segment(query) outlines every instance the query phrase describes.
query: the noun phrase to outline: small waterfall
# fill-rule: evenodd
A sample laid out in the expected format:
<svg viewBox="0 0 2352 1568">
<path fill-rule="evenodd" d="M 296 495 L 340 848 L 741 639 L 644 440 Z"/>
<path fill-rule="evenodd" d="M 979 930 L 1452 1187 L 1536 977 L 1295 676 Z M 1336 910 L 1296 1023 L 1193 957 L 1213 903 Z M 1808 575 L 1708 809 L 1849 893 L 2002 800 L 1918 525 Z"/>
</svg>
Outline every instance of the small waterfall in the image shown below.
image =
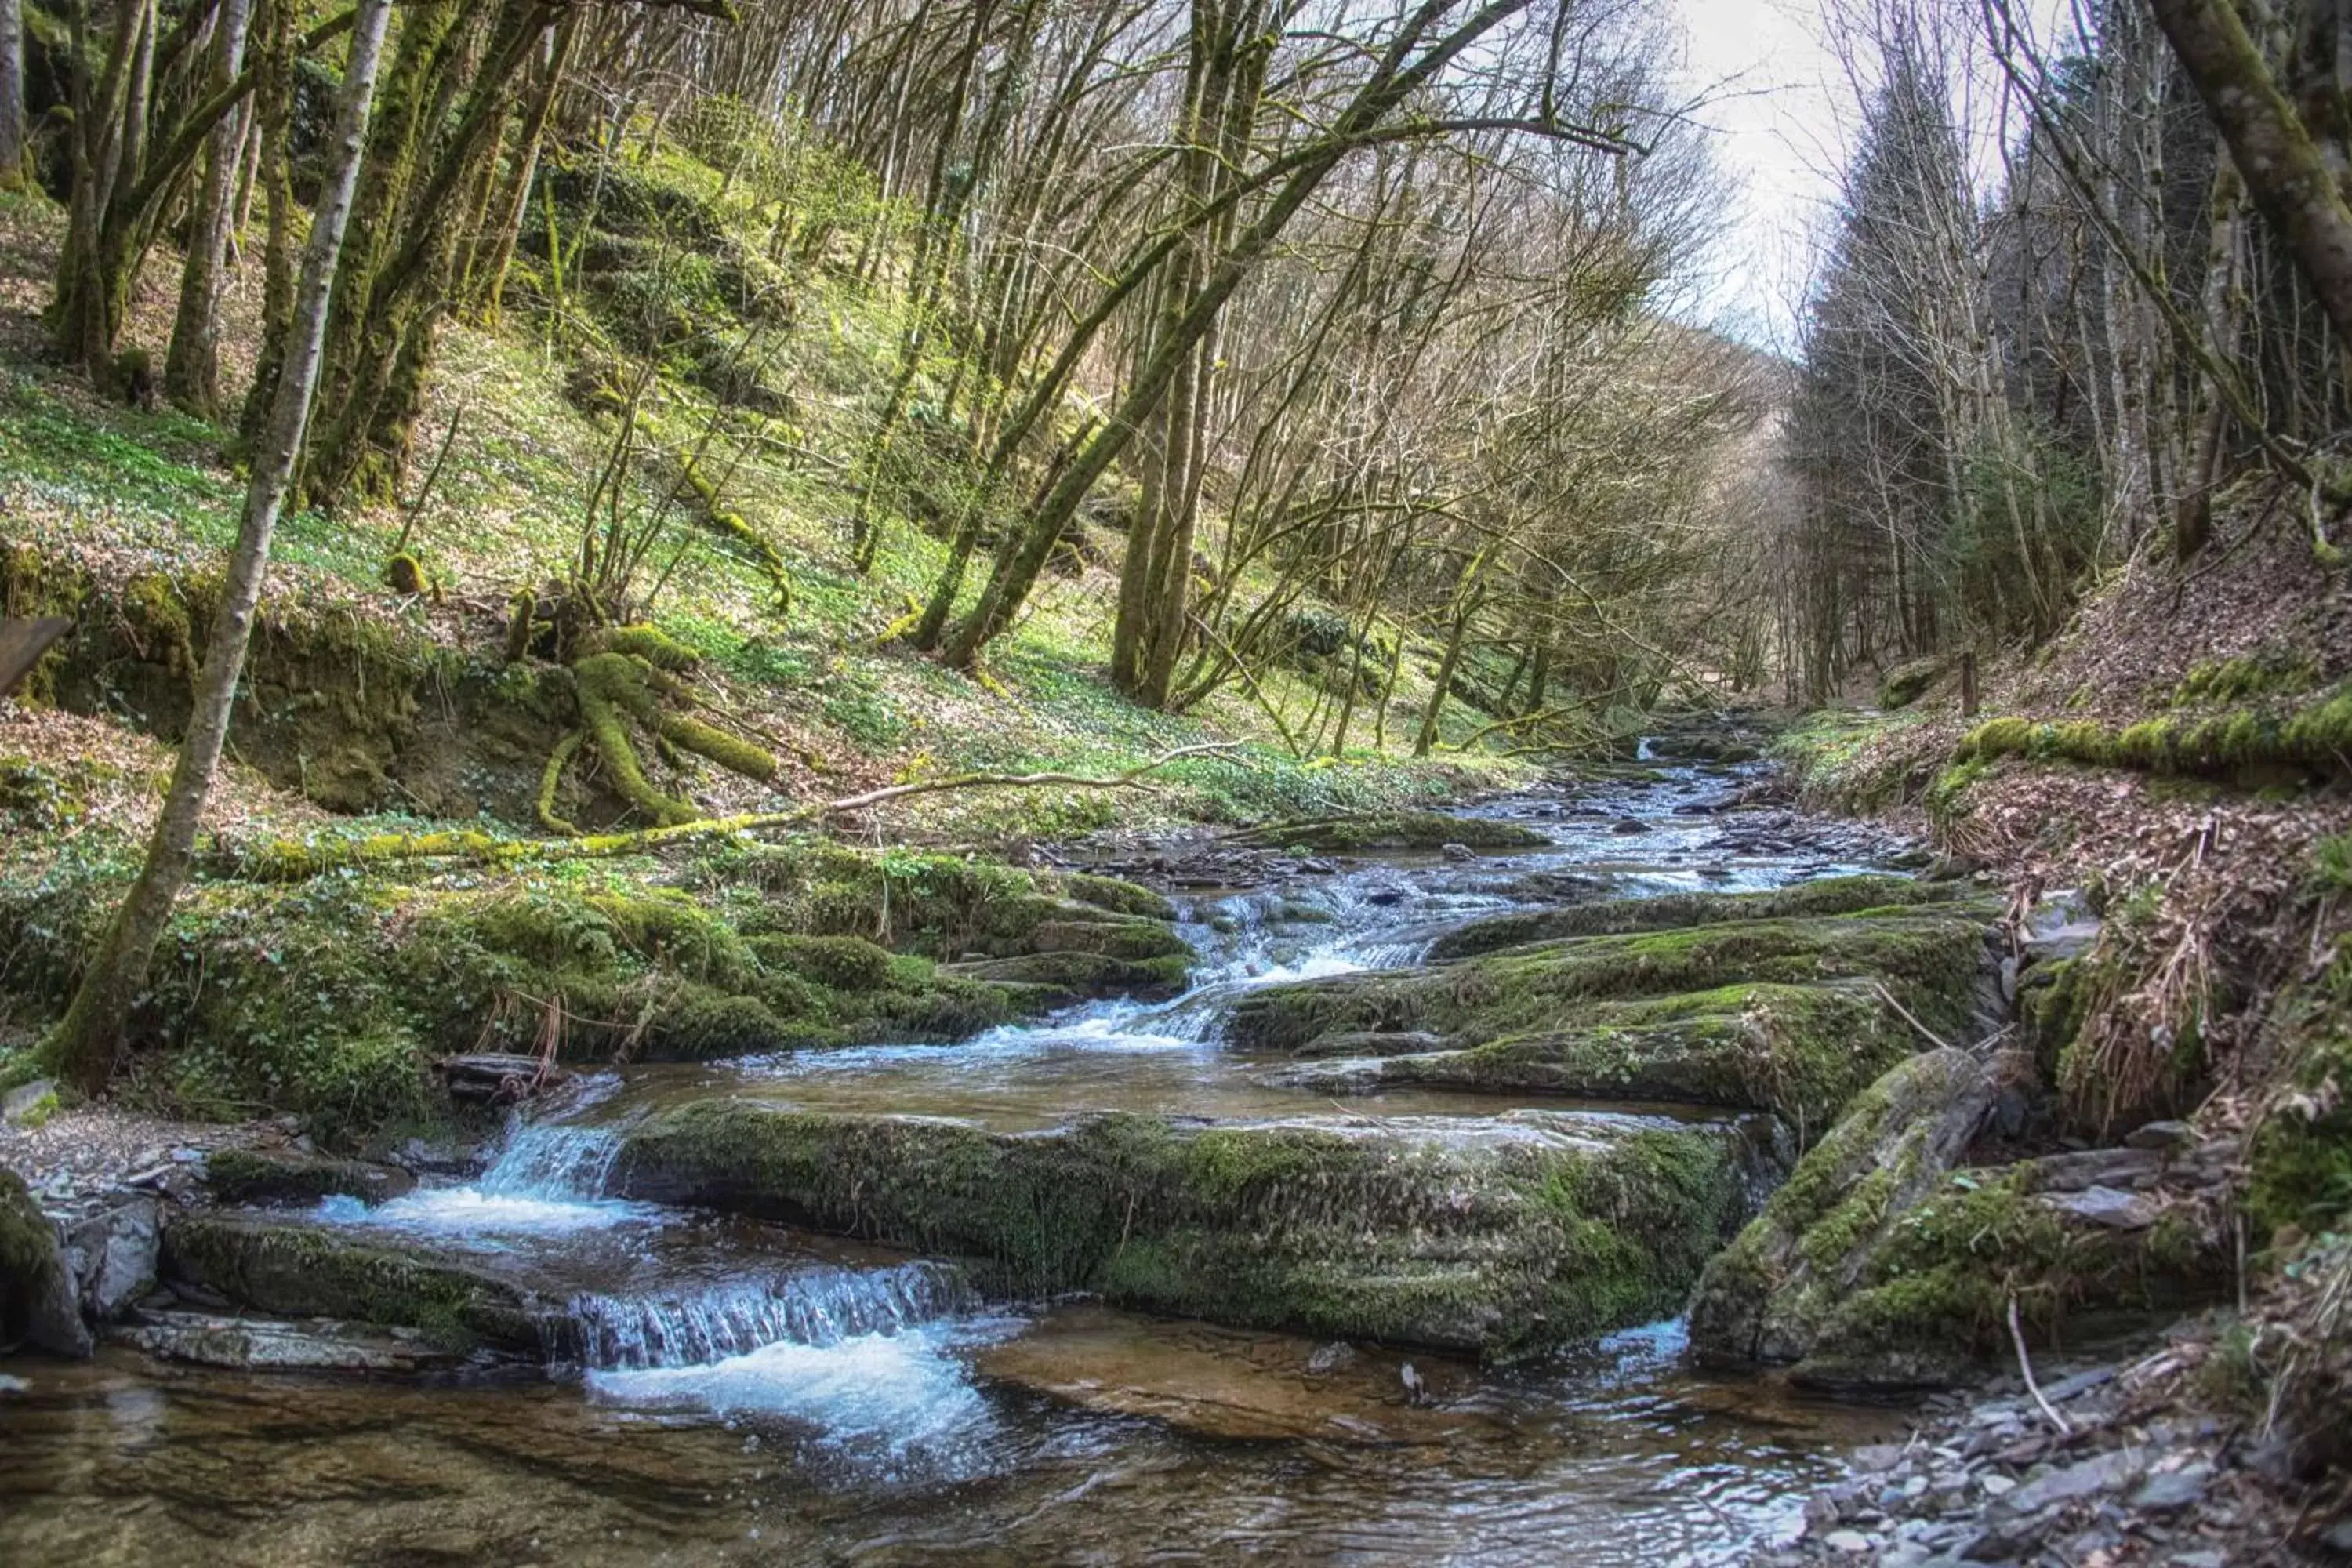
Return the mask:
<svg viewBox="0 0 2352 1568">
<path fill-rule="evenodd" d="M 554 1199 L 593 1199 L 601 1197 L 622 1145 L 621 1129 L 614 1125 L 522 1121 L 519 1114 L 509 1124 L 504 1149 L 479 1182 L 480 1192 L 489 1195 Z"/>
<path fill-rule="evenodd" d="M 824 1349 L 861 1335 L 895 1332 L 971 1309 L 977 1300 L 958 1271 L 935 1263 L 918 1261 L 892 1267 L 861 1269 L 826 1266 L 784 1274 L 731 1280 L 680 1294 L 648 1297 L 577 1296 L 551 1339 L 575 1363 L 593 1372 L 705 1366 L 782 1343 Z"/>
</svg>

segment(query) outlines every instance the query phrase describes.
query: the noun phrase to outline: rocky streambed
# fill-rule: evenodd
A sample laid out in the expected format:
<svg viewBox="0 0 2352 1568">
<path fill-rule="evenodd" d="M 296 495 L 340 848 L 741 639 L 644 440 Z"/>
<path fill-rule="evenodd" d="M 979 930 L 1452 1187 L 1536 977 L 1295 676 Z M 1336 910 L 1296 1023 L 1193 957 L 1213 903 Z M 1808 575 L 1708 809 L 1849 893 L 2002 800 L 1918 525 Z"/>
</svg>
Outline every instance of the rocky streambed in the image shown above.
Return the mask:
<svg viewBox="0 0 2352 1568">
<path fill-rule="evenodd" d="M 1872 872 L 1896 847 L 1742 798 L 1744 771 L 1706 766 L 1569 782 L 1450 816 L 1291 824 L 1226 840 L 1103 849 L 1091 870 L 1152 880 L 1173 899 L 1089 875 L 1066 943 L 1041 928 L 943 963 L 943 983 L 1080 988 L 1097 998 L 963 1039 L 597 1067 L 528 1105 L 478 1162 L 420 1157 L 404 1173 L 277 1150 L 176 1161 L 98 1209 L 152 1215 L 95 1257 L 58 1278 L 106 1342 L 92 1363 L 10 1362 L 0 1409 L 0 1546 L 13 1562 L 121 1561 L 199 1542 L 227 1561 L 280 1563 L 458 1555 L 521 1562 L 1126 1560 L 1161 1552 L 1360 1560 L 1715 1560 L 1803 1539 L 1807 1500 L 1894 1419 L 1819 1394 L 1945 1376 L 1979 1348 L 1990 1291 L 2049 1309 L 2193 1296 L 2214 1272 L 2190 1232 L 2131 1289 L 2053 1279 L 2061 1261 L 2159 1222 L 2164 1185 L 2195 1189 L 2195 1152 L 2144 1151 L 2108 1172 L 2042 1162 L 1952 1184 L 1968 1151 L 2015 1110 L 2022 1061 L 2000 1047 L 2028 973 L 1990 942 L 1996 908 L 1969 885 Z M 1925 1238 L 1906 1215 L 1953 1209 Z"/>
</svg>

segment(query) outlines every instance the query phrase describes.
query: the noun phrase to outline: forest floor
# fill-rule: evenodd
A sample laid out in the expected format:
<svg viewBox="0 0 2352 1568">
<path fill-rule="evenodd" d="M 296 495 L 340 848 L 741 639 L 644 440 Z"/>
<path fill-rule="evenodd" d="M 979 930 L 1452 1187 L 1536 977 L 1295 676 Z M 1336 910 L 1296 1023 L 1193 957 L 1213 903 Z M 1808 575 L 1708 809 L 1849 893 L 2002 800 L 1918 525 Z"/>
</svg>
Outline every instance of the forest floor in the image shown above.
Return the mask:
<svg viewBox="0 0 2352 1568">
<path fill-rule="evenodd" d="M 1909 1445 L 1857 1455 L 1849 1479 L 1811 1500 L 1805 1529 L 1757 1561 L 2223 1564 L 2342 1561 L 2352 1553 L 2342 1447 L 2352 1335 L 2352 1125 L 2346 1121 L 2347 845 L 2352 845 L 2352 797 L 2340 782 L 2352 749 L 2336 727 L 2352 660 L 2352 598 L 2315 549 L 2298 500 L 2285 495 L 2240 497 L 2207 556 L 2184 572 L 2152 547 L 2096 588 L 2065 634 L 2042 650 L 1990 663 L 1978 714 L 1961 717 L 1957 664 L 1946 663 L 1915 701 L 1813 715 L 1780 745 L 1805 801 L 1908 830 L 2008 892 L 2013 918 L 2070 898 L 2095 911 L 2097 936 L 2047 990 L 2021 995 L 2019 1027 L 2050 1110 L 2038 1145 L 2063 1150 L 2104 1145 L 2158 1118 L 2242 1150 L 2231 1178 L 2238 1302 L 2185 1318 L 2120 1360 L 2050 1359 L 2042 1382 L 2058 1404 L 2044 1413 L 2011 1367 L 1989 1387 L 1931 1405 Z M 2280 742 L 2298 722 L 2325 744 L 2289 761 Z"/>
</svg>

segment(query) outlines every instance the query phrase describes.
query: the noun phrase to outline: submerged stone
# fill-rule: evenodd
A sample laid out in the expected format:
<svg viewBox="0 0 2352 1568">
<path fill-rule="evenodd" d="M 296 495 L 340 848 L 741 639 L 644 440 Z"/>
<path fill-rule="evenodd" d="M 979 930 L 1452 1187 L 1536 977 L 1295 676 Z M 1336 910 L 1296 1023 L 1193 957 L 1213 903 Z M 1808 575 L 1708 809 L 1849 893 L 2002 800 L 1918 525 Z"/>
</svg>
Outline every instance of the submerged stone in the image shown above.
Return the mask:
<svg viewBox="0 0 2352 1568">
<path fill-rule="evenodd" d="M 1194 1435 L 1220 1441 L 1289 1440 L 1380 1446 L 1441 1444 L 1465 1437 L 1510 1438 L 1508 1422 L 1465 1401 L 1478 1387 L 1471 1365 L 1442 1357 L 1406 1361 L 1399 1352 L 1177 1320 L 1134 1315 L 1088 1304 L 1056 1308 L 1018 1337 L 986 1346 L 974 1358 L 975 1370 L 983 1379 L 1032 1391 L 1059 1403 L 1100 1414 L 1150 1418 Z"/>
<path fill-rule="evenodd" d="M 1092 1289 L 1109 1301 L 1229 1323 L 1510 1356 L 1654 1319 L 1675 1310 L 1703 1261 L 1740 1216 L 1744 1145 L 1737 1131 L 1612 1118 L 1523 1112 L 1480 1122 L 1444 1119 L 1206 1124 L 1127 1114 L 1095 1115 L 1044 1132 L 1002 1135 L 955 1121 L 795 1111 L 719 1099 L 665 1110 L 628 1133 L 613 1171 L 613 1190 L 630 1197 L 725 1208 L 970 1259 L 994 1288 L 1028 1296 Z"/>
</svg>

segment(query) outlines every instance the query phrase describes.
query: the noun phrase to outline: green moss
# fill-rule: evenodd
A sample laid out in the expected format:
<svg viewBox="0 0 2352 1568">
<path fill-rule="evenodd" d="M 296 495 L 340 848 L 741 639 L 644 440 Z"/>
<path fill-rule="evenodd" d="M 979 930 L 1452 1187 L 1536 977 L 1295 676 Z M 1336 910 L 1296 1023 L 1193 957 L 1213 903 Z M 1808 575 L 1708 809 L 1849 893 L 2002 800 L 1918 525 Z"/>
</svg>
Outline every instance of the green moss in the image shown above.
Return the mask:
<svg viewBox="0 0 2352 1568">
<path fill-rule="evenodd" d="M 1955 753 L 1963 761 L 2011 754 L 2166 774 L 2177 773 L 2228 780 L 2268 769 L 2291 769 L 2311 773 L 2336 774 L 2352 767 L 2352 688 L 2339 688 L 2297 709 L 2252 708 L 2195 716 L 2170 713 L 2147 718 L 2117 730 L 2088 720 L 2042 725 L 2017 717 L 1990 720 L 1963 738 Z"/>
<path fill-rule="evenodd" d="M 1738 984 L 1660 998 L 1587 1003 L 1573 1022 L 1532 1034 L 1506 1037 L 1469 1048 L 1388 1057 L 1341 1068 L 1341 1082 L 1353 1090 L 1409 1084 L 1595 1099 L 1678 1101 L 1772 1111 L 1792 1128 L 1801 1146 L 1826 1131 L 1852 1097 L 1916 1047 L 1915 1036 L 1872 992 L 1857 987 L 1832 985 Z M 1346 1037 L 1375 1049 L 1381 1036 Z"/>
<path fill-rule="evenodd" d="M 204 1286 L 243 1306 L 282 1316 L 322 1317 L 419 1329 L 436 1345 L 460 1351 L 484 1346 L 535 1352 L 541 1344 L 540 1307 L 514 1288 L 465 1265 L 369 1245 L 314 1226 L 198 1214 L 182 1216 L 165 1231 L 165 1266 L 171 1277 Z"/>
<path fill-rule="evenodd" d="M 2206 661 L 2195 665 L 2174 690 L 2170 700 L 2176 706 L 2240 702 L 2262 696 L 2294 694 L 2309 690 L 2316 682 L 2316 672 L 2307 655 L 2271 654 Z"/>
<path fill-rule="evenodd" d="M 650 624 L 635 624 L 602 629 L 587 640 L 587 652 L 622 655 L 640 659 L 656 669 L 671 672 L 683 672 L 697 667 L 700 657 L 691 648 Z"/>
<path fill-rule="evenodd" d="M 1948 662 L 1939 656 L 1906 661 L 1887 671 L 1877 694 L 1877 706 L 1889 710 L 1905 708 L 1919 699 L 1945 672 Z"/>
<path fill-rule="evenodd" d="M 1148 889 L 1120 879 L 1082 873 L 1066 873 L 1061 882 L 1072 899 L 1108 911 L 1171 922 L 1176 917 L 1175 908 L 1166 898 Z"/>
<path fill-rule="evenodd" d="M 2247 1211 L 2265 1236 L 2292 1229 L 2312 1235 L 2342 1228 L 2352 1210 L 2352 941 L 2339 940 L 2336 954 L 2316 978 L 2291 988 L 2272 1008 L 2264 1026 L 2263 1053 L 2276 1064 L 2276 1087 L 2250 1140 Z"/>
<path fill-rule="evenodd" d="M 1435 968 L 1366 973 L 1261 988 L 1240 999 L 1233 1016 L 1229 1037 L 1241 1049 L 1297 1053 L 1322 1034 L 1434 1029 L 1466 1046 L 1546 1031 L 1570 1007 L 1595 1000 L 1673 994 L 1741 983 L 1801 985 L 1832 979 L 1879 979 L 1932 1029 L 1955 1034 L 1965 1024 L 1972 984 L 1982 959 L 1985 921 L 1973 914 L 1944 913 L 1930 908 L 1918 910 L 1806 919 L 1735 921 L 1687 929 L 1574 938 L 1518 947 Z"/>
<path fill-rule="evenodd" d="M 1453 1138 L 1296 1125 L 1194 1128 L 1132 1115 L 1096 1116 L 1049 1132 L 1011 1136 L 935 1121 L 812 1114 L 715 1100 L 668 1110 L 629 1135 L 614 1171 L 620 1190 L 637 1196 L 713 1205 L 967 1258 L 1001 1284 L 1034 1294 L 1092 1288 L 1114 1301 L 1224 1321 L 1510 1354 L 1577 1339 L 1667 1311 L 1738 1211 L 1729 1139 L 1717 1131 L 1643 1131 L 1604 1142 L 1524 1130 L 1509 1139 Z"/>
<path fill-rule="evenodd" d="M 1967 906 L 1967 896 L 1948 884 L 1926 882 L 1908 877 L 1866 874 L 1825 878 L 1764 891 L 1739 893 L 1682 893 L 1632 899 L 1614 899 L 1486 918 L 1447 932 L 1429 946 L 1430 959 L 1443 962 L 1561 938 L 1663 931 L 1740 921 L 1844 915 L 1917 905 Z"/>
</svg>

